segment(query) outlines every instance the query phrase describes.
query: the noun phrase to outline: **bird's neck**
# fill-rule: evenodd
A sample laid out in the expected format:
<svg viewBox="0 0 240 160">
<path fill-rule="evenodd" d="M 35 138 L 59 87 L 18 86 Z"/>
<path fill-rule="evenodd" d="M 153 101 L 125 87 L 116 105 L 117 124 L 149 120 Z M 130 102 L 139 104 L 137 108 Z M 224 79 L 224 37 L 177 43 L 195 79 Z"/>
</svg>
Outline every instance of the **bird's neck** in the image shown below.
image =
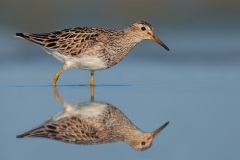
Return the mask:
<svg viewBox="0 0 240 160">
<path fill-rule="evenodd" d="M 128 141 L 134 137 L 134 135 L 137 135 L 143 133 L 143 132 L 134 125 L 120 110 L 116 109 L 115 108 L 112 112 L 112 119 L 114 119 L 114 121 L 111 121 L 115 127 L 114 131 L 116 135 L 121 135 L 121 140 L 124 141 Z"/>
<path fill-rule="evenodd" d="M 143 40 L 142 37 L 141 37 L 137 34 L 136 33 L 134 30 L 134 28 L 130 27 L 128 28 L 127 28 L 123 30 L 124 34 L 123 39 L 124 41 L 122 42 L 126 43 L 126 47 L 127 45 L 130 49 L 129 51 L 136 45 Z"/>
<path fill-rule="evenodd" d="M 139 129 L 135 129 L 133 130 L 129 130 L 129 131 L 124 133 L 123 136 L 123 141 L 128 144 L 131 145 L 132 145 L 134 141 L 135 141 L 137 137 L 141 137 L 144 133 L 140 130 Z"/>
<path fill-rule="evenodd" d="M 117 130 L 122 134 L 122 138 L 123 138 L 122 140 L 127 143 L 130 144 L 131 141 L 135 139 L 134 138 L 138 136 L 143 134 L 143 132 L 132 123 L 129 119 L 124 119 L 126 120 L 122 120 L 121 123 L 122 123 Z"/>
<path fill-rule="evenodd" d="M 115 53 L 119 55 L 114 57 L 114 58 L 118 58 L 114 61 L 115 64 L 111 64 L 111 65 L 115 65 L 116 64 L 120 61 L 134 48 L 137 44 L 143 40 L 142 38 L 137 35 L 132 31 L 131 32 L 131 28 L 126 28 L 128 29 L 123 30 L 121 35 L 118 35 L 120 36 L 116 38 L 110 43 L 114 44 L 115 48 Z"/>
</svg>

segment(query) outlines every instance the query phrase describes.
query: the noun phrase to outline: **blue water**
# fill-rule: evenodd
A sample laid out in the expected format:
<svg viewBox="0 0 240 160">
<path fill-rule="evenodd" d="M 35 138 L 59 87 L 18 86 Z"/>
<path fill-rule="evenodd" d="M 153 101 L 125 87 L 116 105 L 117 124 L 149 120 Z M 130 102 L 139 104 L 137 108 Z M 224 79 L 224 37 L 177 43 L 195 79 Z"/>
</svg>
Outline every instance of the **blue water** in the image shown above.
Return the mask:
<svg viewBox="0 0 240 160">
<path fill-rule="evenodd" d="M 83 157 L 87 159 L 197 159 L 238 159 L 240 156 L 240 141 L 239 137 L 240 133 L 239 123 L 240 119 L 240 105 L 239 65 L 197 65 L 172 62 L 167 63 L 162 60 L 163 53 L 159 54 L 159 62 L 155 59 L 133 59 L 138 56 L 136 52 L 116 66 L 108 70 L 96 72 L 95 76 L 95 100 L 112 104 L 120 110 L 138 127 L 144 131 L 153 131 L 167 121 L 171 122 L 161 134 L 155 138 L 153 146 L 146 151 L 140 152 L 134 150 L 129 146 L 122 142 L 100 145 L 86 146 L 69 144 L 48 139 L 34 138 L 16 139 L 15 136 L 37 126 L 62 109 L 64 107 L 53 97 L 53 90 L 51 84 L 54 73 L 63 65 L 48 55 L 40 61 L 36 59 L 13 64 L 1 69 L 1 83 L 0 87 L 1 101 L 0 123 L 1 133 L 0 139 L 1 143 L 1 150 L 0 159 L 74 159 Z M 58 82 L 59 93 L 63 100 L 71 104 L 86 102 L 90 100 L 90 92 L 88 84 L 89 78 L 89 72 L 74 69 L 63 72 Z"/>
</svg>

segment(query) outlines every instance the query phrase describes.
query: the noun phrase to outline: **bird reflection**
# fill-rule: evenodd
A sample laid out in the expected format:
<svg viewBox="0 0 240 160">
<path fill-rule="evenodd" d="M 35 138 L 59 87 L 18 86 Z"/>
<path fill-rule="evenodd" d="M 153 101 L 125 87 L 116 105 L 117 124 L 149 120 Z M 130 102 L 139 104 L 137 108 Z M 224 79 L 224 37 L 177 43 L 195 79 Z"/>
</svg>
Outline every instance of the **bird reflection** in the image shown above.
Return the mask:
<svg viewBox="0 0 240 160">
<path fill-rule="evenodd" d="M 65 108 L 59 112 L 48 120 L 42 125 L 27 132 L 16 136 L 17 138 L 30 137 L 41 137 L 48 138 L 71 143 L 88 145 L 93 144 L 101 144 L 115 142 L 119 141 L 123 141 L 128 144 L 136 150 L 141 151 L 148 149 L 152 144 L 154 137 L 162 131 L 168 124 L 167 122 L 159 128 L 154 131 L 150 132 L 143 132 L 138 128 L 118 109 L 112 105 L 107 103 L 94 101 L 94 88 L 91 88 L 91 98 L 90 102 L 84 103 L 80 103 L 72 105 L 62 100 L 58 93 L 57 88 L 54 88 L 54 96 Z"/>
</svg>

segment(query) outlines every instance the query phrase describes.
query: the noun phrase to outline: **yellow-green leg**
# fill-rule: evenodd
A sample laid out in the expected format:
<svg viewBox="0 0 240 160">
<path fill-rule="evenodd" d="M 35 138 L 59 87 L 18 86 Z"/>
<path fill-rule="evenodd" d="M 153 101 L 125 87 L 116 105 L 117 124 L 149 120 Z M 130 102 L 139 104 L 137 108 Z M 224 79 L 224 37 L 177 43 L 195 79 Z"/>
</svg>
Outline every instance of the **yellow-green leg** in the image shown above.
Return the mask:
<svg viewBox="0 0 240 160">
<path fill-rule="evenodd" d="M 90 86 L 94 86 L 94 71 L 91 71 L 90 82 Z"/>
<path fill-rule="evenodd" d="M 64 65 L 54 76 L 52 86 L 56 86 L 57 81 L 60 75 L 66 68 Z"/>
</svg>

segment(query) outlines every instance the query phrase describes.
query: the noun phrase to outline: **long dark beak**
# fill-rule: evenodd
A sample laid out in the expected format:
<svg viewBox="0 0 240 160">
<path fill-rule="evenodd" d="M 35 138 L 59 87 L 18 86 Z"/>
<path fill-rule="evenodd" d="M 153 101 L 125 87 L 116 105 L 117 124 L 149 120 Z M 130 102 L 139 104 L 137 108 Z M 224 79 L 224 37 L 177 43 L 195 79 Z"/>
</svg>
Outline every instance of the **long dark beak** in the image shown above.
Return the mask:
<svg viewBox="0 0 240 160">
<path fill-rule="evenodd" d="M 166 123 L 156 130 L 152 132 L 151 131 L 151 135 L 153 136 L 153 138 L 163 130 L 169 123 L 170 122 L 166 122 Z"/>
<path fill-rule="evenodd" d="M 159 44 L 163 47 L 168 51 L 169 51 L 169 48 L 158 38 L 154 35 L 153 34 L 150 38 L 150 39 Z"/>
</svg>

